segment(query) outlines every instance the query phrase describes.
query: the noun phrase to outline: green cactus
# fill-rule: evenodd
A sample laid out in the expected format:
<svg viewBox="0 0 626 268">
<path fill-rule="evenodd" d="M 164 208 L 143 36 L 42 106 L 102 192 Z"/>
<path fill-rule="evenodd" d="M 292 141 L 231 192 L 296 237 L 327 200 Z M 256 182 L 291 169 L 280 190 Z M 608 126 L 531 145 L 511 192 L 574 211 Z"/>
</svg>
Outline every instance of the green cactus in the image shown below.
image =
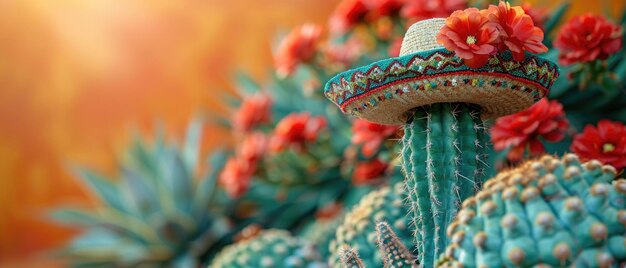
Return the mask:
<svg viewBox="0 0 626 268">
<path fill-rule="evenodd" d="M 224 248 L 213 260 L 209 268 L 223 268 L 273 267 L 277 268 L 298 267 L 306 267 L 310 268 L 319 267 L 321 268 L 326 266 L 321 257 L 313 245 L 309 244 L 298 238 L 291 236 L 287 231 L 276 229 L 271 229 L 265 231 L 250 239 L 239 242 Z"/>
<path fill-rule="evenodd" d="M 367 267 L 380 267 L 383 263 L 383 258 L 377 248 L 376 226 L 377 222 L 385 221 L 391 224 L 398 232 L 397 236 L 401 242 L 407 245 L 412 245 L 412 236 L 408 226 L 407 212 L 403 203 L 403 187 L 402 183 L 397 183 L 392 186 L 386 186 L 371 193 L 364 197 L 359 204 L 354 207 L 346 216 L 342 224 L 337 228 L 336 237 L 330 244 L 330 249 L 331 255 L 330 262 L 333 267 L 342 267 L 342 264 L 347 265 L 343 258 L 345 246 L 355 247 L 350 252 L 359 252 L 362 257 L 361 262 Z M 355 259 L 351 257 L 350 260 Z"/>
<path fill-rule="evenodd" d="M 616 267 L 626 259 L 626 179 L 616 179 L 616 170 L 612 167 L 594 160 L 581 164 L 576 155 L 568 154 L 561 159 L 545 156 L 539 160 L 527 162 L 519 168 L 504 172 L 485 183 L 484 189 L 475 196 L 467 199 L 457 217 L 450 225 L 447 232 L 452 241 L 441 258 L 441 267 L 571 267 Z"/>
<path fill-rule="evenodd" d="M 415 227 L 414 237 L 419 253 L 420 262 L 427 267 L 432 267 L 435 259 L 443 250 L 447 244 L 445 231 L 448 224 L 454 217 L 463 200 L 475 193 L 484 179 L 486 166 L 483 150 L 486 146 L 486 141 L 483 124 L 479 116 L 479 108 L 466 104 L 460 104 L 440 103 L 415 109 L 405 128 L 402 154 L 407 196 L 410 202 L 411 220 Z"/>
</svg>

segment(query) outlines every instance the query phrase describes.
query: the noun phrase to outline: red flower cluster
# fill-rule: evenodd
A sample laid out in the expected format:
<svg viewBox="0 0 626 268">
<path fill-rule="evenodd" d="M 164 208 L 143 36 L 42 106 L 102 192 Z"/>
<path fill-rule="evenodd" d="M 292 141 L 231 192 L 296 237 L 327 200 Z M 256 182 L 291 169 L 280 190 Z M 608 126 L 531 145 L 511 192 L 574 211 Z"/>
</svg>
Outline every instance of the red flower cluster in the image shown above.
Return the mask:
<svg viewBox="0 0 626 268">
<path fill-rule="evenodd" d="M 322 27 L 312 24 L 306 24 L 292 30 L 282 41 L 278 47 L 275 57 L 275 62 L 277 73 L 280 76 L 285 77 L 293 73 L 299 64 L 308 62 L 312 60 L 318 51 L 318 46 L 322 36 Z"/>
<path fill-rule="evenodd" d="M 597 128 L 591 125 L 586 126 L 581 134 L 576 135 L 571 146 L 571 150 L 577 154 L 582 158 L 587 160 L 594 159 L 613 166 L 619 170 L 626 167 L 626 127 L 623 123 L 606 120 L 601 120 L 598 124 Z"/>
<path fill-rule="evenodd" d="M 364 156 L 369 157 L 375 155 L 378 151 L 380 146 L 384 140 L 393 135 L 394 135 L 399 128 L 398 126 L 394 126 L 382 125 L 374 123 L 364 120 L 360 119 L 356 119 L 353 123 L 352 128 L 353 134 L 352 139 L 352 143 L 357 145 L 362 144 L 361 152 Z"/>
<path fill-rule="evenodd" d="M 515 60 L 520 61 L 524 59 L 524 52 L 542 53 L 547 51 L 547 47 L 541 43 L 544 36 L 542 30 L 534 25 L 532 18 L 520 7 L 512 7 L 507 3 L 502 2 L 497 6 L 492 5 L 486 10 L 479 10 L 475 8 L 471 8 L 460 11 L 456 11 L 449 17 L 437 36 L 437 41 L 447 49 L 455 52 L 458 57 L 462 58 L 469 67 L 478 68 L 485 65 L 491 55 L 508 50 L 512 52 Z"/>
<path fill-rule="evenodd" d="M 281 120 L 277 125 L 271 143 L 271 149 L 274 151 L 279 152 L 292 145 L 297 150 L 303 150 L 307 142 L 315 141 L 320 131 L 326 127 L 326 119 L 321 116 L 314 117 L 307 113 L 292 113 Z"/>
<path fill-rule="evenodd" d="M 248 132 L 258 125 L 264 123 L 270 122 L 270 118 L 272 101 L 267 95 L 260 94 L 252 96 L 245 97 L 239 109 L 235 112 L 232 120 L 233 128 L 239 132 Z"/>
<path fill-rule="evenodd" d="M 455 11 L 467 8 L 467 0 L 405 0 L 406 3 L 402 9 L 401 12 L 402 17 L 406 18 L 413 22 L 433 18 L 445 18 Z"/>
<path fill-rule="evenodd" d="M 499 118 L 491 129 L 491 139 L 494 145 L 494 149 L 500 151 L 512 147 L 506 157 L 511 161 L 517 161 L 521 160 L 525 151 L 526 147 L 529 147 L 531 155 L 538 155 L 545 152 L 544 146 L 539 139 L 540 137 L 549 142 L 557 142 L 563 139 L 569 126 L 569 123 L 565 116 L 562 105 L 556 101 L 549 101 L 544 98 L 536 104 L 525 110 L 515 114 Z"/>
<path fill-rule="evenodd" d="M 562 27 L 553 45 L 560 50 L 559 59 L 559 63 L 565 65 L 570 65 L 576 63 L 581 63 L 594 61 L 598 59 L 604 59 L 620 50 L 622 45 L 622 28 L 618 25 L 612 23 L 602 16 L 597 16 L 589 14 L 572 18 L 569 22 Z"/>
<path fill-rule="evenodd" d="M 377 179 L 382 178 L 385 174 L 386 171 L 389 166 L 389 164 L 382 161 L 376 158 L 368 162 L 362 162 L 357 164 L 353 173 L 353 181 L 352 179 L 354 185 L 365 185 L 371 183 Z"/>
<path fill-rule="evenodd" d="M 382 17 L 391 16 L 399 12 L 403 5 L 403 0 L 345 0 L 337 6 L 330 19 L 330 26 L 331 32 L 338 34 L 344 33 L 353 28 L 357 24 L 366 21 L 374 21 Z"/>
<path fill-rule="evenodd" d="M 257 169 L 258 162 L 263 154 L 266 150 L 268 142 L 266 137 L 261 133 L 254 133 L 247 136 L 238 149 L 235 156 L 229 159 L 219 176 L 219 181 L 224 188 L 228 192 L 230 196 L 237 198 L 247 192 L 253 175 Z"/>
</svg>

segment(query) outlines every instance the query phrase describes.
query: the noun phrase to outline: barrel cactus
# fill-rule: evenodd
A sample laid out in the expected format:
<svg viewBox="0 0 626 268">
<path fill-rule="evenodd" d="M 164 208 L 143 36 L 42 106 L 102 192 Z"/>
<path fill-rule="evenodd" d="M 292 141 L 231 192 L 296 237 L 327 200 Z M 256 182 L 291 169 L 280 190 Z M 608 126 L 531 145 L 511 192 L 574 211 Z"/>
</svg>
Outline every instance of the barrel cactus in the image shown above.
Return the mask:
<svg viewBox="0 0 626 268">
<path fill-rule="evenodd" d="M 490 56 L 483 67 L 467 66 L 464 60 L 438 42 L 438 36 L 447 23 L 446 19 L 437 18 L 420 21 L 411 26 L 404 37 L 399 57 L 387 59 L 338 74 L 326 84 L 325 95 L 347 114 L 380 124 L 395 125 L 404 125 L 402 159 L 409 216 L 414 227 L 414 238 L 420 263 L 425 267 L 433 267 L 437 258 L 449 243 L 445 230 L 454 217 L 464 199 L 476 193 L 486 178 L 486 137 L 484 133 L 483 120 L 517 112 L 529 107 L 545 96 L 558 76 L 557 66 L 551 62 L 529 53 L 514 56 L 511 51 L 502 51 Z"/>
<path fill-rule="evenodd" d="M 252 238 L 238 242 L 223 249 L 214 259 L 209 268 L 229 268 L 266 267 L 289 268 L 293 267 L 320 268 L 326 267 L 315 247 L 296 237 L 291 236 L 287 231 L 276 229 L 272 229 L 264 231 Z"/>
<path fill-rule="evenodd" d="M 560 159 L 549 156 L 536 160 L 527 162 L 518 168 L 500 174 L 485 183 L 484 188 L 477 195 L 466 200 L 456 219 L 450 225 L 447 232 L 452 242 L 441 257 L 441 267 L 615 267 L 626 260 L 626 179 L 616 179 L 616 170 L 612 167 L 593 160 L 582 164 L 576 155 L 568 154 Z"/>
<path fill-rule="evenodd" d="M 407 245 L 412 245 L 412 234 L 408 227 L 407 211 L 403 205 L 402 183 L 396 183 L 395 185 L 383 187 L 365 196 L 346 216 L 342 224 L 337 228 L 335 240 L 331 241 L 330 246 L 331 255 L 330 262 L 333 267 L 343 267 L 341 263 L 346 264 L 345 260 L 352 258 L 344 258 L 346 245 L 352 247 L 349 252 L 357 252 L 361 257 L 359 261 L 363 263 L 366 267 L 379 267 L 383 265 L 383 258 L 377 246 L 378 239 L 377 238 L 376 226 L 378 222 L 386 222 L 390 224 L 397 233 L 397 236 L 401 242 Z"/>
</svg>

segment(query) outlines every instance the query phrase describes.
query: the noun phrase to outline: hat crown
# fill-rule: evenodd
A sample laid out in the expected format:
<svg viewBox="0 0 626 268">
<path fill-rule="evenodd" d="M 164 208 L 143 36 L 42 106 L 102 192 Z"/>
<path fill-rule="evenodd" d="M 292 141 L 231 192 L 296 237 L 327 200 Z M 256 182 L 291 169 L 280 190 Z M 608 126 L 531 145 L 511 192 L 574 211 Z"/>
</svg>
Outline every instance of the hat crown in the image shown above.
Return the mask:
<svg viewBox="0 0 626 268">
<path fill-rule="evenodd" d="M 413 24 L 407 31 L 401 45 L 400 56 L 402 56 L 419 52 L 439 48 L 443 48 L 443 46 L 437 42 L 436 37 L 440 30 L 445 24 L 446 19 L 442 18 L 434 18 L 432 19 L 423 20 Z"/>
</svg>

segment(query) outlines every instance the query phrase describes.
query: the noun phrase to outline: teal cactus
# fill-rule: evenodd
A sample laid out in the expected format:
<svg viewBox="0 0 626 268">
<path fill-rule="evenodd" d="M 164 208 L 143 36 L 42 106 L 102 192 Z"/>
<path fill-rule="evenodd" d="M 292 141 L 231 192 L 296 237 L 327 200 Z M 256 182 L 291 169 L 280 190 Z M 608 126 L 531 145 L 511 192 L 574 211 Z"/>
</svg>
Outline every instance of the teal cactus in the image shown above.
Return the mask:
<svg viewBox="0 0 626 268">
<path fill-rule="evenodd" d="M 520 167 L 500 174 L 485 183 L 484 188 L 477 195 L 466 200 L 456 219 L 450 225 L 447 232 L 452 241 L 441 258 L 441 267 L 616 267 L 626 259 L 626 179 L 616 179 L 616 170 L 612 167 L 593 160 L 582 164 L 576 155 L 569 154 L 560 159 L 549 156 L 545 156 L 538 160 L 527 162 Z"/>
<path fill-rule="evenodd" d="M 445 230 L 454 217 L 464 199 L 475 194 L 486 177 L 488 167 L 486 158 L 487 144 L 482 119 L 492 118 L 517 112 L 529 107 L 544 96 L 558 75 L 557 65 L 528 53 L 523 61 L 515 61 L 510 52 L 503 52 L 491 57 L 487 65 L 476 69 L 467 67 L 460 58 L 437 42 L 436 35 L 446 22 L 446 19 L 431 19 L 418 22 L 411 26 L 405 36 L 399 57 L 384 60 L 339 74 L 328 82 L 325 89 L 325 95 L 346 113 L 381 124 L 404 125 L 402 157 L 402 166 L 405 176 L 405 191 L 411 223 L 414 228 L 414 239 L 420 264 L 426 267 L 433 267 L 437 258 L 449 243 Z M 355 245 L 351 245 L 364 255 Z"/>
<path fill-rule="evenodd" d="M 262 232 L 256 236 L 247 240 L 244 240 L 224 248 L 213 260 L 209 268 L 240 268 L 256 267 L 289 268 L 293 267 L 322 268 L 327 267 L 323 261 L 316 248 L 311 244 L 291 235 L 287 231 L 276 229 L 271 229 Z"/>
<path fill-rule="evenodd" d="M 386 221 L 397 231 L 397 236 L 400 241 L 407 245 L 412 245 L 412 234 L 408 225 L 407 211 L 403 203 L 403 187 L 402 183 L 397 183 L 392 186 L 386 186 L 367 195 L 347 214 L 342 224 L 337 228 L 335 240 L 331 241 L 330 246 L 331 255 L 330 262 L 333 267 L 342 267 L 342 257 L 345 246 L 352 247 L 352 251 L 358 252 L 361 257 L 361 262 L 367 267 L 380 267 L 383 263 L 383 257 L 380 253 L 377 247 L 378 238 L 377 240 L 376 226 L 377 222 Z"/>
<path fill-rule="evenodd" d="M 484 178 L 486 165 L 483 150 L 486 146 L 485 136 L 479 114 L 477 109 L 469 105 L 444 103 L 416 109 L 405 128 L 402 154 L 407 194 L 411 207 L 411 217 L 415 227 L 414 235 L 421 260 L 430 267 L 435 256 L 442 251 L 447 243 L 445 233 L 446 227 L 452 220 L 462 201 L 476 192 Z"/>
</svg>

